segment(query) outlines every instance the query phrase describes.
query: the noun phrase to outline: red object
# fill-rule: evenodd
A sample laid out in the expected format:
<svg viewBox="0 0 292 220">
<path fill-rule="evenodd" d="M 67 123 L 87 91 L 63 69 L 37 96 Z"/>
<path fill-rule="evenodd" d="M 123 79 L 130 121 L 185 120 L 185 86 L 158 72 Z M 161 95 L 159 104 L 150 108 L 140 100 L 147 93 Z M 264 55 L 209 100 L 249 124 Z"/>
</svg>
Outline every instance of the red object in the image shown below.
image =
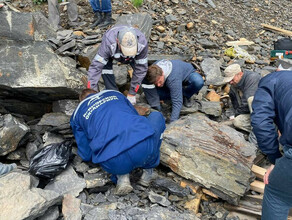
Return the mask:
<svg viewBox="0 0 292 220">
<path fill-rule="evenodd" d="M 87 86 L 87 88 L 90 88 L 90 81 L 88 81 Z"/>
<path fill-rule="evenodd" d="M 138 84 L 135 89 L 136 94 L 140 86 Z"/>
<path fill-rule="evenodd" d="M 285 55 L 288 55 L 289 52 L 287 51 L 285 51 Z"/>
<path fill-rule="evenodd" d="M 292 51 L 289 51 L 290 54 L 292 54 Z"/>
</svg>

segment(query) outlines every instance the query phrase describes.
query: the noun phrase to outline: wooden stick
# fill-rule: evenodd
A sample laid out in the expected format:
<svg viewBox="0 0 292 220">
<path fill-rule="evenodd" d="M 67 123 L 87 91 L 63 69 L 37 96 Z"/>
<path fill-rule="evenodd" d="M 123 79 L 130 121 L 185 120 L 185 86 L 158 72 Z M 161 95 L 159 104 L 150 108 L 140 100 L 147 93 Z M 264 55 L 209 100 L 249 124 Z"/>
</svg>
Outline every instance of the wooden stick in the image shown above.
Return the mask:
<svg viewBox="0 0 292 220">
<path fill-rule="evenodd" d="M 256 180 L 250 184 L 251 190 L 261 193 L 264 193 L 265 184 L 262 182 Z"/>
<path fill-rule="evenodd" d="M 269 30 L 273 32 L 279 33 L 284 35 L 291 36 L 292 36 L 292 31 L 290 31 L 276 27 L 271 25 L 265 24 L 260 24 L 262 25 L 264 29 Z"/>
<path fill-rule="evenodd" d="M 251 171 L 252 169 L 252 171 L 256 176 L 258 178 L 261 180 L 263 180 L 263 178 L 266 172 L 266 169 L 263 168 L 256 165 L 253 165 Z"/>
</svg>

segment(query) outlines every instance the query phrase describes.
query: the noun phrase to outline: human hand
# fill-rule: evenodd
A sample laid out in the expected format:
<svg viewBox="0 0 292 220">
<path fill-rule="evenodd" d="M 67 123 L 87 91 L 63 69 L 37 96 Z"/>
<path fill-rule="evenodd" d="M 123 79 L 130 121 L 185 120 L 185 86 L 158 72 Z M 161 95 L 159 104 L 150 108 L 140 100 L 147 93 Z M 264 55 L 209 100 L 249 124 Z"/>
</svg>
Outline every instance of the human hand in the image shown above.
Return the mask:
<svg viewBox="0 0 292 220">
<path fill-rule="evenodd" d="M 272 164 L 267 170 L 264 176 L 264 182 L 265 184 L 269 184 L 269 176 L 272 171 L 273 170 L 275 165 Z"/>
<path fill-rule="evenodd" d="M 133 105 L 137 104 L 136 103 L 136 96 L 134 95 L 129 94 L 128 93 L 127 98 L 131 103 Z"/>
</svg>

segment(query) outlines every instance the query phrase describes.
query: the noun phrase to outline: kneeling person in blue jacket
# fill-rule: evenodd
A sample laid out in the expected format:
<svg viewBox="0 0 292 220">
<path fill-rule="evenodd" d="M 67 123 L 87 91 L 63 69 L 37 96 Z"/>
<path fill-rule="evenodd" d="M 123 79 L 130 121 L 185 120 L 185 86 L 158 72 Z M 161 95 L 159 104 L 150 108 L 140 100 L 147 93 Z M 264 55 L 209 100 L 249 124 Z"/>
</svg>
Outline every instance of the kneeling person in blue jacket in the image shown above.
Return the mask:
<svg viewBox="0 0 292 220">
<path fill-rule="evenodd" d="M 107 90 L 98 93 L 94 90 L 90 89 L 84 89 L 80 96 L 80 103 L 72 115 L 70 122 L 78 147 L 78 155 L 85 161 L 89 161 L 100 164 L 103 169 L 112 175 L 112 180 L 117 181 L 116 194 L 123 195 L 128 193 L 133 190 L 129 178 L 129 173 L 136 168 L 143 168 L 143 174 L 140 180 L 140 184 L 147 186 L 152 179 L 152 172 L 154 167 L 158 166 L 160 159 L 160 148 L 162 140 L 162 135 L 165 129 L 165 121 L 161 113 L 157 112 L 151 113 L 148 117 L 140 116 L 132 105 L 123 94 L 117 91 Z"/>
<path fill-rule="evenodd" d="M 190 99 L 193 94 L 197 94 L 204 84 L 204 81 L 201 75 L 198 73 L 196 71 L 192 64 L 188 63 L 178 60 L 160 60 L 149 67 L 146 75 L 146 79 L 142 82 L 142 87 L 149 105 L 153 108 L 160 110 L 161 108 L 160 104 L 160 100 L 171 100 L 172 104 L 172 111 L 170 119 L 170 122 L 176 121 L 179 117 L 182 106 L 188 107 L 192 106 Z"/>
</svg>

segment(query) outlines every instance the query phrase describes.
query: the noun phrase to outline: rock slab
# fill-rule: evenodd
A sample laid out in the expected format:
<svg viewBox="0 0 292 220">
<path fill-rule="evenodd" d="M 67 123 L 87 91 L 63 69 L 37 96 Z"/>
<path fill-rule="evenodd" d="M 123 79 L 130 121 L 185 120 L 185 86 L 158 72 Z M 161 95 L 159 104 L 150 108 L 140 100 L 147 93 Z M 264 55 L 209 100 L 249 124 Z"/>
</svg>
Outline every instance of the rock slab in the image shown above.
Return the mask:
<svg viewBox="0 0 292 220">
<path fill-rule="evenodd" d="M 216 122 L 211 120 L 201 113 L 195 113 L 170 124 L 164 133 L 164 139 L 161 148 L 161 161 L 175 172 L 185 178 L 201 184 L 212 191 L 218 196 L 232 204 L 238 204 L 239 199 L 248 189 L 253 176 L 251 169 L 256 152 L 256 147 L 245 140 L 242 134 L 234 129 L 225 125 L 221 125 Z"/>
<path fill-rule="evenodd" d="M 30 129 L 26 124 L 22 123 L 10 114 L 2 115 L 0 113 L 0 156 L 3 156 L 13 151 L 17 148 L 19 143 L 22 139 L 29 131 Z"/>
<path fill-rule="evenodd" d="M 49 190 L 43 190 L 38 188 L 34 188 L 33 185 L 31 176 L 26 174 L 13 172 L 5 176 L 0 178 L 0 208 L 1 210 L 0 215 L 0 219 L 10 220 L 33 219 L 45 213 L 47 209 L 61 201 L 59 194 Z"/>
</svg>

